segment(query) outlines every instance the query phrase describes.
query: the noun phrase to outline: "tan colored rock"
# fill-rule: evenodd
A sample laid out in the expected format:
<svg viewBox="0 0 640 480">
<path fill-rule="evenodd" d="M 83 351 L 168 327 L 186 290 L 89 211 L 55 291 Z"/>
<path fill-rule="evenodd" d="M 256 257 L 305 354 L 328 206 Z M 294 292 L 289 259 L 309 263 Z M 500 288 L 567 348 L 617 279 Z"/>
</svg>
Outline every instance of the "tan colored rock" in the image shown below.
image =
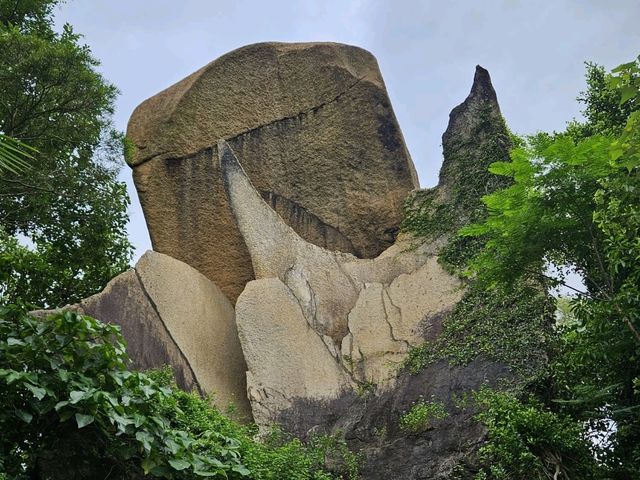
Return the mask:
<svg viewBox="0 0 640 480">
<path fill-rule="evenodd" d="M 346 333 L 348 311 L 357 298 L 357 289 L 348 274 L 338 267 L 346 259 L 356 260 L 352 255 L 328 251 L 305 241 L 266 203 L 254 188 L 243 169 L 226 142 L 220 142 L 218 148 L 226 191 L 239 228 L 249 249 L 251 261 L 257 278 L 279 278 L 288 286 L 300 301 L 300 305 L 309 323 L 321 334 L 328 335 L 336 339 L 342 338 Z"/>
<path fill-rule="evenodd" d="M 359 380 L 381 384 L 393 378 L 399 365 L 405 358 L 409 348 L 420 345 L 428 338 L 433 339 L 439 334 L 443 318 L 462 297 L 463 292 L 459 280 L 445 272 L 439 264 L 435 256 L 428 256 L 420 267 L 413 272 L 400 274 L 387 285 L 380 283 L 366 283 L 360 292 L 356 304 L 349 314 L 349 334 L 342 341 L 341 352 L 353 373 Z"/>
<path fill-rule="evenodd" d="M 222 409 L 233 403 L 241 416 L 248 417 L 250 412 L 246 396 L 246 385 L 245 381 L 246 365 L 238 337 L 233 306 L 216 285 L 194 269 L 186 264 L 170 257 L 156 252 L 146 252 L 137 263 L 135 270 L 145 290 L 167 330 L 189 363 L 201 389 L 208 393 L 215 393 L 215 401 Z"/>
<path fill-rule="evenodd" d="M 102 321 L 119 325 L 127 345 L 127 351 L 135 367 L 143 370 L 171 365 L 175 373 L 177 382 L 183 389 L 215 394 L 214 401 L 222 411 L 231 404 L 235 405 L 238 419 L 251 419 L 251 410 L 246 396 L 245 363 L 238 337 L 233 306 L 220 290 L 207 278 L 188 265 L 163 254 L 149 251 L 143 255 L 134 268 L 116 277 L 99 293 L 83 300 L 77 305 L 71 305 L 63 308 L 92 316 Z"/>
<path fill-rule="evenodd" d="M 275 278 L 270 278 L 249 282 L 237 302 L 238 331 L 248 367 L 247 382 L 248 393 L 256 423 L 265 426 L 276 421 L 278 412 L 288 408 L 296 398 L 333 399 L 353 387 L 347 373 L 336 360 L 315 330 L 308 324 L 297 299 L 281 281 Z"/>
<path fill-rule="evenodd" d="M 349 314 L 348 321 L 349 333 L 342 340 L 342 360 L 356 378 L 363 381 L 379 384 L 389 379 L 395 372 L 394 367 L 405 358 L 409 345 L 405 339 L 397 339 L 394 334 L 392 322 L 396 322 L 401 313 L 396 309 L 390 308 L 387 294 L 383 285 L 379 283 L 366 283 L 362 289 L 355 305 Z"/>
<path fill-rule="evenodd" d="M 129 159 L 154 248 L 188 263 L 214 281 L 233 302 L 253 275 L 248 253 L 227 204 L 219 174 L 215 141 L 223 137 L 231 144 L 260 194 L 267 199 L 303 239 L 321 246 L 372 258 L 393 243 L 406 194 L 419 184 L 390 103 L 374 56 L 360 48 L 330 43 L 291 44 L 267 43 L 244 47 L 219 58 L 182 81 L 141 104 L 132 115 L 127 133 L 136 146 L 134 157 Z"/>
<path fill-rule="evenodd" d="M 257 280 L 248 284 L 236 305 L 236 318 L 248 368 L 249 392 L 254 384 L 261 393 L 249 393 L 256 422 L 277 418 L 277 413 L 290 408 L 290 398 L 324 399 L 344 390 L 343 376 L 335 372 L 348 372 L 350 384 L 369 383 L 383 384 L 392 380 L 409 347 L 422 344 L 430 330 L 438 329 L 443 317 L 461 297 L 460 281 L 443 270 L 436 260 L 432 245 L 418 245 L 411 249 L 409 242 L 401 241 L 373 260 L 358 259 L 348 254 L 328 251 L 305 241 L 266 203 L 253 186 L 228 144 L 220 140 L 218 147 L 221 168 L 230 205 L 251 256 Z M 319 376 L 318 370 L 332 373 L 326 377 Z M 312 388 L 307 385 L 314 381 L 320 382 Z"/>
</svg>

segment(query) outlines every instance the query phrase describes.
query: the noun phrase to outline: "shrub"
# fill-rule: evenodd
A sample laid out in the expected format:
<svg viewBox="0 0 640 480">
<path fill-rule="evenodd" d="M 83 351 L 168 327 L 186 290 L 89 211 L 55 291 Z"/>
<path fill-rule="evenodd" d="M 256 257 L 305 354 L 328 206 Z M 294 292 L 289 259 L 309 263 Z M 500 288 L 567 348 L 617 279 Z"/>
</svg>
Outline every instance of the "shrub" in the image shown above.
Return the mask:
<svg viewBox="0 0 640 480">
<path fill-rule="evenodd" d="M 479 410 L 475 418 L 487 426 L 488 441 L 480 448 L 478 457 L 482 465 L 476 479 L 496 479 L 531 480 L 555 478 L 573 478 L 590 479 L 597 478 L 597 466 L 583 425 L 579 422 L 546 409 L 540 402 L 531 397 L 522 402 L 512 393 L 495 391 L 485 387 L 475 393 L 474 398 Z"/>
<path fill-rule="evenodd" d="M 0 310 L 0 435 L 0 473 L 14 479 L 35 478 L 141 478 L 144 474 L 171 479 L 189 479 L 201 477 L 268 480 L 282 478 L 293 480 L 343 478 L 356 478 L 357 473 L 346 469 L 348 477 L 340 477 L 340 472 L 329 473 L 324 465 L 326 459 L 338 450 L 347 461 L 353 458 L 341 441 L 316 438 L 309 446 L 295 439 L 282 439 L 276 443 L 254 441 L 255 428 L 238 425 L 223 415 L 205 399 L 178 389 L 169 370 L 145 373 L 130 370 L 124 343 L 117 326 L 104 324 L 90 317 L 67 312 L 44 319 L 32 317 L 16 306 L 2 306 Z"/>
<path fill-rule="evenodd" d="M 432 421 L 446 418 L 448 414 L 443 403 L 436 401 L 426 401 L 422 399 L 413 404 L 411 408 L 401 416 L 399 425 L 401 430 L 414 433 L 420 433 L 432 428 Z"/>
</svg>

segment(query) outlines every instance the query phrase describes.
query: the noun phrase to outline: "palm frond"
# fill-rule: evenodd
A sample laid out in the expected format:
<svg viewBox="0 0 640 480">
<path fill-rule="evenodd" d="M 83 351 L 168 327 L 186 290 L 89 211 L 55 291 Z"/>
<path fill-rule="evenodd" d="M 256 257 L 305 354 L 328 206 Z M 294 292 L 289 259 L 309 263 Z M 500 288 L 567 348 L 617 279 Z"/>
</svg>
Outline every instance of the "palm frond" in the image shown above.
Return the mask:
<svg viewBox="0 0 640 480">
<path fill-rule="evenodd" d="M 32 167 L 28 161 L 34 159 L 34 155 L 38 150 L 16 139 L 0 133 L 0 172 L 4 170 L 17 174 Z"/>
</svg>

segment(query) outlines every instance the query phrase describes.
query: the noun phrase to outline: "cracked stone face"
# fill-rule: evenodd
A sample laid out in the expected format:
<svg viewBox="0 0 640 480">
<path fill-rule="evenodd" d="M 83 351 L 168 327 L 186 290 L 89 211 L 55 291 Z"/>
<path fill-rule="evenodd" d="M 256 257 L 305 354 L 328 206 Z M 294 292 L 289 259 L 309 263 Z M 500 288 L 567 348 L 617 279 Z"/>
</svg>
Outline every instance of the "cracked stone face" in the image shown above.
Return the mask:
<svg viewBox="0 0 640 480">
<path fill-rule="evenodd" d="M 375 384 L 383 388 L 391 385 L 398 364 L 404 359 L 409 347 L 424 343 L 424 332 L 458 302 L 463 294 L 459 280 L 443 271 L 429 245 L 408 248 L 409 244 L 398 242 L 374 260 L 358 259 L 352 255 L 329 251 L 305 241 L 268 205 L 254 187 L 228 144 L 222 140 L 218 145 L 220 164 L 229 203 L 252 259 L 257 280 L 248 283 L 236 305 L 236 321 L 248 369 L 247 382 L 252 409 L 257 423 L 265 427 L 299 399 L 330 401 L 357 389 L 362 384 Z"/>
<path fill-rule="evenodd" d="M 318 246 L 372 259 L 393 243 L 402 217 L 403 201 L 409 191 L 418 187 L 417 177 L 398 126 L 375 57 L 361 48 L 331 43 L 310 43 L 298 44 L 266 43 L 244 47 L 218 59 L 173 86 L 142 103 L 131 116 L 127 134 L 135 146 L 135 154 L 129 160 L 154 249 L 188 263 L 217 284 L 233 303 L 254 273 L 248 251 L 228 207 L 218 166 L 216 141 L 223 137 L 231 145 L 257 190 L 301 237 Z"/>
</svg>

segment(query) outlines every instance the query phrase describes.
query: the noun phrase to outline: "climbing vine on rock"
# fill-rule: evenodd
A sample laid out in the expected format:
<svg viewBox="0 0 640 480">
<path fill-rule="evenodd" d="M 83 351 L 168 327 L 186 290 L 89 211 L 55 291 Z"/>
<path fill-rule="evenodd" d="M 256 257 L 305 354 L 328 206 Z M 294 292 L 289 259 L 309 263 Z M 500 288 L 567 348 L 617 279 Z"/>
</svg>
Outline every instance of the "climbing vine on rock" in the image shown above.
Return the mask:
<svg viewBox="0 0 640 480">
<path fill-rule="evenodd" d="M 470 261 L 482 251 L 486 240 L 481 236 L 461 236 L 457 234 L 461 227 L 487 219 L 488 209 L 481 199 L 486 195 L 509 186 L 513 180 L 490 171 L 489 166 L 495 163 L 508 161 L 512 147 L 521 145 L 523 141 L 509 131 L 494 98 L 496 94 L 473 95 L 478 90 L 474 84 L 470 97 L 452 112 L 452 120 L 443 137 L 444 160 L 438 187 L 416 192 L 407 200 L 403 229 L 423 241 L 435 242 L 439 247 L 439 261 L 450 273 L 463 276 Z M 417 373 L 433 362 L 447 357 L 452 364 L 465 365 L 479 356 L 506 364 L 516 373 L 526 377 L 534 377 L 546 364 L 550 325 L 553 319 L 553 307 L 547 298 L 545 285 L 531 279 L 518 281 L 513 289 L 501 289 L 489 293 L 472 279 L 465 278 L 466 290 L 463 298 L 443 323 L 443 330 L 437 339 L 411 350 L 405 364 L 411 372 Z"/>
</svg>

